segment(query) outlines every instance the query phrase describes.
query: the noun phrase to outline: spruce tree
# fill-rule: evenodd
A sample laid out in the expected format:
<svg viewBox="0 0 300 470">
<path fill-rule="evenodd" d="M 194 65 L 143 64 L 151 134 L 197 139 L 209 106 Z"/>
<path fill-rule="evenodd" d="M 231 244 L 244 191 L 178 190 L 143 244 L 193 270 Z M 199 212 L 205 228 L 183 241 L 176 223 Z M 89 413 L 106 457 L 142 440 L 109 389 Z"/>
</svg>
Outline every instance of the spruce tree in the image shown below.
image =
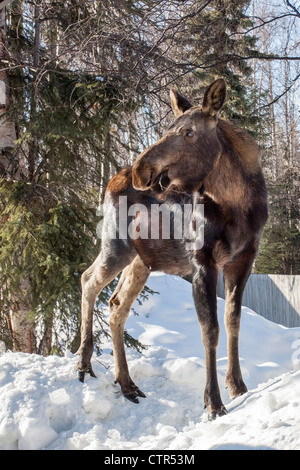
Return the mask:
<svg viewBox="0 0 300 470">
<path fill-rule="evenodd" d="M 122 124 L 125 114 L 133 110 L 139 101 L 124 97 L 127 88 L 121 86 L 118 57 L 113 59 L 117 74 L 109 72 L 102 74 L 93 67 L 89 70 L 86 64 L 94 59 L 108 61 L 114 48 L 111 42 L 99 49 L 97 43 L 78 51 L 95 25 L 105 24 L 115 10 L 105 10 L 100 2 L 84 3 L 74 0 L 61 4 L 50 2 L 37 2 L 33 5 L 26 1 L 16 0 L 8 7 L 7 46 L 10 53 L 10 64 L 6 68 L 10 78 L 13 105 L 9 115 L 17 124 L 17 134 L 13 154 L 20 164 L 20 175 L 16 180 L 6 170 L 2 173 L 0 183 L 0 232 L 1 248 L 0 252 L 1 316 L 1 337 L 10 348 L 9 332 L 6 326 L 9 321 L 12 304 L 12 292 L 20 298 L 30 299 L 28 313 L 33 328 L 39 323 L 40 333 L 35 345 L 35 351 L 41 353 L 60 352 L 67 344 L 74 352 L 77 347 L 80 322 L 81 289 L 80 278 L 83 271 L 93 262 L 101 247 L 96 234 L 97 218 L 96 210 L 111 168 L 119 168 L 115 150 L 119 144 L 113 134 Z M 102 323 L 100 300 L 106 301 L 114 286 L 113 282 L 103 293 L 94 309 Z M 55 44 L 56 39 L 62 36 L 65 40 Z M 22 279 L 27 279 L 25 291 Z"/>
<path fill-rule="evenodd" d="M 257 103 L 256 89 L 253 87 L 252 70 L 250 63 L 246 58 L 258 54 L 255 36 L 246 32 L 252 27 L 252 22 L 248 14 L 249 0 L 212 0 L 207 7 L 197 15 L 193 16 L 187 25 L 185 45 L 185 51 L 188 57 L 189 66 L 193 69 L 193 77 L 185 79 L 182 85 L 189 95 L 194 97 L 194 101 L 200 100 L 206 87 L 216 78 L 222 77 L 226 80 L 228 92 L 227 101 L 222 111 L 222 115 L 226 117 L 239 126 L 246 129 L 253 134 L 257 134 L 259 130 L 259 120 L 257 114 L 253 113 Z"/>
</svg>

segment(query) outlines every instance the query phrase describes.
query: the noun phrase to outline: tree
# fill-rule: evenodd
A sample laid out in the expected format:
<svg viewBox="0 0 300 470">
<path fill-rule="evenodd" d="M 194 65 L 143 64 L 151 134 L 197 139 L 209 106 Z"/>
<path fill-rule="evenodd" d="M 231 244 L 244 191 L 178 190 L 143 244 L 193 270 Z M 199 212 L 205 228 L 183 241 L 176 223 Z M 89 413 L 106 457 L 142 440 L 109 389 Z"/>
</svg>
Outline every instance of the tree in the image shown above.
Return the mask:
<svg viewBox="0 0 300 470">
<path fill-rule="evenodd" d="M 256 47 L 256 37 L 246 32 L 252 27 L 252 22 L 247 11 L 250 1 L 226 0 L 213 0 L 204 12 L 192 19 L 190 29 L 193 40 L 189 46 L 191 50 L 191 59 L 197 66 L 197 75 L 201 84 L 201 91 L 216 77 L 221 76 L 226 79 L 228 86 L 228 98 L 224 113 L 227 118 L 244 128 L 253 133 L 257 133 L 258 117 L 250 111 L 255 107 L 256 99 L 255 91 L 252 86 L 252 70 L 251 63 L 246 58 L 260 53 Z M 199 94 L 199 85 L 194 88 L 194 93 Z"/>
<path fill-rule="evenodd" d="M 5 325 L 7 320 L 7 329 L 10 333 L 10 342 L 13 350 L 19 350 L 30 353 L 34 351 L 35 335 L 30 321 L 28 315 L 31 305 L 31 298 L 29 292 L 29 286 L 30 282 L 28 276 L 22 274 L 15 285 L 12 279 L 8 278 L 2 284 L 0 291 L 0 299 L 7 297 L 9 298 L 7 314 L 1 316 L 1 323 Z M 12 178 L 18 179 L 20 174 L 20 166 L 16 159 L 13 151 L 16 138 L 16 130 L 15 125 L 9 117 L 9 113 L 11 106 L 10 81 L 5 66 L 9 58 L 6 46 L 5 34 L 6 34 L 5 8 L 0 9 L 0 67 L 2 70 L 0 73 L 0 175 Z M 2 226 L 6 225 L 10 215 L 5 215 L 2 211 Z M 0 278 L 3 274 L 3 267 L 1 264 L 0 271 Z M 1 200 L 0 206 L 2 210 L 2 200 Z"/>
<path fill-rule="evenodd" d="M 94 48 L 73 54 L 73 49 L 83 42 L 88 30 L 81 25 L 86 21 L 89 28 L 96 19 L 93 15 L 94 11 L 81 6 L 81 2 L 69 1 L 70 10 L 66 11 L 64 4 L 60 11 L 50 2 L 32 4 L 27 2 L 17 1 L 9 7 L 8 24 L 8 47 L 11 53 L 9 65 L 3 65 L 10 77 L 12 96 L 15 105 L 10 111 L 10 117 L 18 123 L 14 152 L 16 160 L 25 161 L 22 173 L 17 180 L 7 173 L 0 181 L 0 209 L 3 222 L 0 228 L 1 249 L 0 256 L 0 283 L 7 287 L 1 291 L 1 317 L 3 326 L 9 315 L 12 302 L 11 293 L 14 292 L 18 300 L 27 298 L 27 316 L 33 326 L 39 322 L 41 332 L 33 349 L 37 352 L 59 351 L 64 344 L 49 340 L 59 333 L 53 329 L 59 322 L 59 328 L 64 329 L 65 340 L 75 352 L 80 320 L 80 275 L 92 261 L 99 250 L 99 241 L 96 237 L 96 210 L 99 194 L 102 190 L 103 181 L 109 177 L 110 165 L 118 166 L 111 148 L 113 126 L 119 126 L 121 114 L 136 105 L 128 98 L 125 102 L 120 92 L 120 83 L 111 73 L 107 77 L 98 76 L 96 70 L 87 71 L 81 60 L 86 63 L 95 52 Z M 62 48 L 46 47 L 53 44 L 54 37 L 63 37 Z M 113 285 L 101 297 L 106 300 Z M 8 336 L 7 330 L 4 339 Z"/>
<path fill-rule="evenodd" d="M 8 53 L 7 53 L 5 37 L 6 31 L 5 8 L 0 8 L 0 68 L 1 66 L 0 75 L 0 174 L 4 174 L 10 171 L 14 176 L 14 165 L 11 161 L 11 149 L 13 149 L 16 138 L 16 134 L 15 125 L 7 117 L 7 113 L 10 107 L 10 96 L 8 76 L 5 65 L 8 59 Z"/>
<path fill-rule="evenodd" d="M 33 328 L 39 326 L 34 350 L 39 353 L 60 352 L 67 345 L 75 352 L 78 341 L 80 318 L 80 276 L 99 251 L 101 241 L 96 236 L 97 217 L 95 208 L 103 199 L 106 184 L 111 175 L 121 167 L 132 162 L 140 151 L 153 142 L 168 123 L 169 107 L 169 88 L 175 86 L 197 103 L 207 82 L 220 75 L 227 79 L 229 100 L 225 113 L 227 117 L 259 136 L 267 130 L 275 141 L 261 139 L 264 160 L 271 159 L 273 169 L 277 164 L 278 176 L 283 177 L 284 159 L 274 160 L 274 148 L 294 149 L 292 159 L 296 158 L 297 132 L 291 135 L 292 121 L 280 122 L 276 99 L 280 94 L 274 84 L 273 59 L 283 64 L 283 57 L 295 61 L 294 51 L 291 45 L 276 55 L 273 50 L 266 50 L 256 38 L 263 28 L 276 23 L 275 18 L 263 17 L 255 4 L 255 12 L 250 19 L 250 2 L 233 0 L 188 0 L 184 1 L 156 0 L 105 0 L 101 1 L 73 0 L 58 3 L 51 0 L 14 0 L 7 8 L 5 46 L 1 51 L 0 79 L 10 84 L 6 95 L 5 124 L 14 123 L 11 127 L 13 144 L 3 150 L 0 159 L 0 229 L 1 337 L 9 344 L 12 330 L 6 327 L 12 306 L 12 292 L 18 302 L 23 299 Z M 294 173 L 286 172 L 287 198 L 290 202 L 288 233 L 292 234 L 297 226 Z M 277 17 L 298 20 L 296 4 L 285 1 L 285 10 Z M 95 314 L 99 320 L 99 333 L 107 330 L 100 303 L 95 306 Z M 287 68 L 285 89 L 289 94 L 291 82 L 296 76 Z M 101 301 L 106 303 L 114 284 L 102 293 Z M 284 114 L 290 116 L 292 100 L 286 99 Z M 278 139 L 278 129 L 282 129 L 284 138 Z M 264 79 L 268 70 L 273 81 Z M 274 199 L 274 208 L 283 204 Z M 279 212 L 273 220 L 280 220 Z M 268 81 L 271 87 L 262 87 Z"/>
<path fill-rule="evenodd" d="M 299 245 L 300 235 L 299 203 L 300 199 L 299 188 L 300 171 L 299 148 L 299 115 L 296 104 L 296 95 L 299 90 L 299 62 L 286 60 L 277 61 L 269 61 L 266 66 L 265 61 L 255 60 L 255 80 L 259 82 L 259 105 L 257 111 L 263 124 L 260 139 L 261 151 L 269 193 L 269 219 L 262 240 L 260 253 L 255 265 L 256 272 L 287 274 L 298 274 L 300 270 Z M 299 16 L 291 2 L 284 2 L 279 9 L 271 6 L 266 2 L 260 2 L 259 6 L 255 4 L 255 13 L 254 24 L 261 26 L 256 29 L 260 51 L 264 54 L 288 57 L 299 49 L 297 30 Z M 280 35 L 280 41 L 275 41 L 271 39 Z"/>
</svg>

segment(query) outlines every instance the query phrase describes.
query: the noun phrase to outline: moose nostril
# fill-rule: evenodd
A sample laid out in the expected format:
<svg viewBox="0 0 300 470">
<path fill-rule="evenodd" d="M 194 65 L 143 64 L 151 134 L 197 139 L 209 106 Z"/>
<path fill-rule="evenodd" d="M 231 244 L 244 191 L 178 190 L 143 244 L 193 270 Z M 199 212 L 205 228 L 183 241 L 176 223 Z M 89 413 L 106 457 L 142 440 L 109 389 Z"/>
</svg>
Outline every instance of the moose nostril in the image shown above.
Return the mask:
<svg viewBox="0 0 300 470">
<path fill-rule="evenodd" d="M 134 189 L 141 190 L 147 190 L 152 186 L 153 180 L 153 170 L 148 166 L 150 165 L 146 162 L 141 162 L 139 161 L 134 164 L 133 168 L 132 179 Z"/>
<path fill-rule="evenodd" d="M 168 187 L 170 183 L 170 178 L 168 176 L 168 171 L 164 171 L 166 172 L 161 173 L 159 179 L 159 185 L 162 191 L 168 188 Z"/>
<path fill-rule="evenodd" d="M 152 170 L 149 178 L 146 184 L 146 187 L 150 188 L 148 187 L 150 187 L 152 183 L 153 172 Z"/>
</svg>

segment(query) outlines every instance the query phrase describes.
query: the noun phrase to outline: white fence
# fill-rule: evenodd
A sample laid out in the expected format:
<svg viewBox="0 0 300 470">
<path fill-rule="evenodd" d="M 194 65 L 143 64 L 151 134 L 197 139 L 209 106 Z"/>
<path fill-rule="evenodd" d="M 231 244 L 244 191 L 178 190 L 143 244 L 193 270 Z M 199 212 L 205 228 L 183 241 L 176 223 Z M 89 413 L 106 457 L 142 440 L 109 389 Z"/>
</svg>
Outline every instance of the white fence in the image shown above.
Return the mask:
<svg viewBox="0 0 300 470">
<path fill-rule="evenodd" d="M 249 278 L 244 292 L 242 305 L 250 308 L 264 317 L 276 323 L 289 327 L 300 327 L 300 275 L 283 275 L 251 274 Z M 225 298 L 223 278 L 222 273 L 219 278 L 218 287 L 218 297 Z"/>
</svg>

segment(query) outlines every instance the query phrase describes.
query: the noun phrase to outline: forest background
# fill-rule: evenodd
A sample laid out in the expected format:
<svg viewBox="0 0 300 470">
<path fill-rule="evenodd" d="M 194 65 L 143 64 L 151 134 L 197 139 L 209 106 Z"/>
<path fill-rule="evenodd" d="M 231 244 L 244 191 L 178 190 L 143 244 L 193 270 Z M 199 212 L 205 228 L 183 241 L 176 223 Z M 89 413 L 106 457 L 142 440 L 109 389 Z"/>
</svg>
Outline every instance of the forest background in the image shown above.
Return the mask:
<svg viewBox="0 0 300 470">
<path fill-rule="evenodd" d="M 200 104 L 204 89 L 215 78 L 224 77 L 228 87 L 228 96 L 223 115 L 252 134 L 258 142 L 269 194 L 269 218 L 254 269 L 256 273 L 300 274 L 300 200 L 299 89 L 300 67 L 299 48 L 300 0 L 143 0 L 139 1 L 125 0 L 14 0 L 0 10 L 0 339 L 9 349 L 41 354 L 61 353 L 67 348 L 75 353 L 79 345 L 81 292 L 80 277 L 99 252 L 100 242 L 96 235 L 97 211 L 109 179 L 118 169 L 133 162 L 139 153 L 161 135 L 173 118 L 169 102 L 169 88 L 176 88 L 195 104 Z M 108 300 L 114 286 L 113 282 L 103 291 L 94 309 L 97 326 L 95 336 L 98 352 L 101 348 L 101 336 L 109 334 L 100 306 Z M 127 333 L 126 342 L 140 347 Z"/>
</svg>

